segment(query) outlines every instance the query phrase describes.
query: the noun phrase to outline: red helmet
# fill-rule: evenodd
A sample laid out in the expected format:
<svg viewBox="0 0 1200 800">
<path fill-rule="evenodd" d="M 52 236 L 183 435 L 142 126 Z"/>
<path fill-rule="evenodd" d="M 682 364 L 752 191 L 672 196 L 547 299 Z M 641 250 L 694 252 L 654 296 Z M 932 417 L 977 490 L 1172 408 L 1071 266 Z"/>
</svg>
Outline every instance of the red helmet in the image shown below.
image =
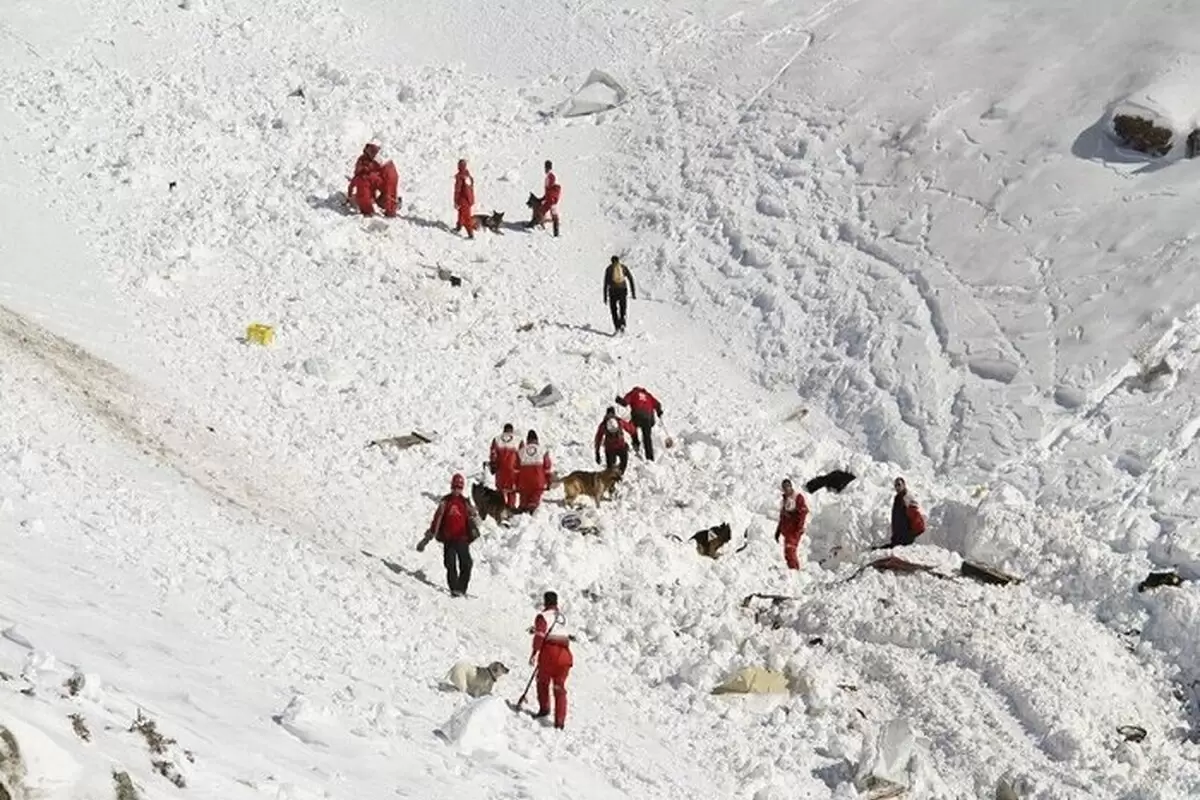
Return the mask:
<svg viewBox="0 0 1200 800">
<path fill-rule="evenodd" d="M 462 490 L 465 486 L 465 479 L 463 475 L 459 473 L 457 473 L 452 476 L 451 483 L 451 490 Z"/>
</svg>

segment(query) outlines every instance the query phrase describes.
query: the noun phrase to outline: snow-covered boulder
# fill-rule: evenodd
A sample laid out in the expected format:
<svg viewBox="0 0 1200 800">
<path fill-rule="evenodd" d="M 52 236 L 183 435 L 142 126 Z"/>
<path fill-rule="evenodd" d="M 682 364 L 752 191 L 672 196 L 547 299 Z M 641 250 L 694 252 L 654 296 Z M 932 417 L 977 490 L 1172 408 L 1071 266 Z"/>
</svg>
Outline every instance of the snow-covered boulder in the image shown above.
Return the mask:
<svg viewBox="0 0 1200 800">
<path fill-rule="evenodd" d="M 1200 110 L 1200 94 L 1188 83 L 1160 82 L 1133 93 L 1113 106 L 1107 119 L 1110 134 L 1123 146 L 1154 156 L 1165 156 L 1190 132 L 1195 129 Z"/>
</svg>

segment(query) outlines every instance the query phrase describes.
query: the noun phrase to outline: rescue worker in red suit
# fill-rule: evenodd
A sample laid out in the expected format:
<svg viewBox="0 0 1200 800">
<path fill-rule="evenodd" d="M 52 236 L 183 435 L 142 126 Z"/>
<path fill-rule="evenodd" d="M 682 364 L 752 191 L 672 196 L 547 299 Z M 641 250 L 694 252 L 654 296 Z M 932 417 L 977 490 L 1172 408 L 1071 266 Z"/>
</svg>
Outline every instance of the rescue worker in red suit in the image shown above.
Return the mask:
<svg viewBox="0 0 1200 800">
<path fill-rule="evenodd" d="M 541 449 L 536 431 L 530 430 L 527 435 L 526 442 L 518 451 L 518 477 L 519 511 L 530 514 L 538 508 L 543 494 L 550 486 L 552 465 L 549 454 Z"/>
<path fill-rule="evenodd" d="M 554 727 L 558 729 L 564 728 L 567 711 L 567 698 L 566 683 L 573 661 L 570 645 L 572 638 L 567 627 L 566 618 L 558 608 L 558 598 L 554 591 L 546 591 L 543 600 L 544 609 L 537 615 L 532 629 L 533 643 L 530 664 L 536 664 L 536 687 L 539 709 L 535 718 L 544 718 L 551 713 L 551 690 L 553 694 Z"/>
<path fill-rule="evenodd" d="M 553 171 L 552 161 L 546 160 L 544 164 L 545 177 L 543 194 L 541 202 L 535 210 L 532 225 L 537 226 L 543 225 L 547 217 L 552 221 L 553 235 L 558 238 L 560 230 L 560 224 L 557 205 L 561 197 L 561 188 Z"/>
<path fill-rule="evenodd" d="M 502 434 L 493 439 L 490 450 L 488 465 L 490 471 L 495 477 L 496 489 L 502 493 L 506 505 L 514 510 L 517 506 L 518 453 L 522 443 L 515 435 L 512 423 L 506 423 L 503 428 Z"/>
<path fill-rule="evenodd" d="M 776 543 L 783 537 L 785 561 L 789 569 L 796 570 L 800 569 L 798 554 L 798 547 L 805 530 L 808 507 L 802 494 L 795 492 L 792 482 L 788 479 L 784 479 L 781 486 L 782 496 L 778 522 L 775 534 Z"/>
<path fill-rule="evenodd" d="M 478 536 L 478 523 L 477 512 L 464 495 L 465 481 L 463 474 L 454 474 L 451 481 L 451 492 L 440 500 L 428 531 L 416 549 L 422 552 L 431 539 L 435 539 L 443 544 L 443 560 L 446 571 L 448 588 L 452 597 L 466 596 L 472 570 L 473 562 L 470 552 L 470 545 Z"/>
<path fill-rule="evenodd" d="M 610 406 L 597 429 L 594 440 L 595 458 L 597 465 L 601 460 L 599 452 L 603 443 L 606 469 L 612 469 L 615 465 L 622 474 L 626 469 L 628 462 L 628 444 L 625 433 L 637 438 L 637 430 L 631 423 L 618 417 L 614 407 Z"/>
<path fill-rule="evenodd" d="M 398 209 L 398 175 L 394 163 L 390 160 L 380 165 L 377 158 L 380 149 L 377 144 L 368 143 L 356 163 L 353 177 L 350 182 L 347 192 L 347 198 L 352 200 L 363 216 L 373 216 L 376 203 L 383 208 L 385 217 L 395 217 Z"/>
<path fill-rule="evenodd" d="M 631 420 L 641 434 L 634 434 L 633 443 L 635 450 L 639 451 L 643 442 L 645 447 L 645 455 L 648 460 L 654 461 L 654 454 L 652 436 L 651 432 L 657 418 L 661 419 L 663 412 L 662 407 L 658 400 L 643 387 L 636 386 L 625 395 L 616 397 L 616 403 L 631 408 Z"/>
<path fill-rule="evenodd" d="M 918 537 L 926 531 L 926 520 L 917 500 L 908 490 L 904 478 L 898 476 L 894 481 L 895 496 L 893 502 L 891 518 L 891 538 L 889 546 L 905 546 L 913 544 Z"/>
<path fill-rule="evenodd" d="M 472 208 L 475 202 L 474 187 L 474 181 L 467 167 L 466 159 L 459 159 L 458 164 L 458 169 L 455 180 L 454 197 L 454 204 L 457 211 L 457 220 L 454 232 L 456 233 L 465 228 L 468 238 L 473 239 L 474 222 L 472 212 Z"/>
</svg>

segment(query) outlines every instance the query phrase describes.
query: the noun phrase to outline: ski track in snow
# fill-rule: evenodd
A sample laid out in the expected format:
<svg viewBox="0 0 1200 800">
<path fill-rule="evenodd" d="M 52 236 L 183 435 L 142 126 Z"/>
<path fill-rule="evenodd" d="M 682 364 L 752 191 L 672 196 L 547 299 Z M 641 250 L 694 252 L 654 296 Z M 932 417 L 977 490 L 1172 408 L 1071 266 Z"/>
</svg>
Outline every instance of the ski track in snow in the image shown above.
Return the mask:
<svg viewBox="0 0 1200 800">
<path fill-rule="evenodd" d="M 0 77 L 22 127 L 11 146 L 22 168 L 70 191 L 41 197 L 55 222 L 12 216 L 44 241 L 69 224 L 91 247 L 80 273 L 62 264 L 62 290 L 100 275 L 133 319 L 125 353 L 101 358 L 60 331 L 109 320 L 67 320 L 57 307 L 0 306 L 5 425 L 17 433 L 0 451 L 0 522 L 17 544 L 1 564 L 15 631 L 0 651 L 0 715 L 45 731 L 83 777 L 43 785 L 51 800 L 109 788 L 112 763 L 126 766 L 139 784 L 165 790 L 144 752 L 121 733 L 141 706 L 198 758 L 176 760 L 194 787 L 220 797 L 826 797 L 847 797 L 863 737 L 898 715 L 920 728 L 948 797 L 987 796 L 1005 771 L 1030 780 L 1033 798 L 1188 796 L 1200 791 L 1194 751 L 1180 733 L 1197 722 L 1172 693 L 1197 676 L 1195 589 L 1127 599 L 1152 563 L 1197 557 L 1180 516 L 1194 496 L 1196 300 L 1184 291 L 1161 314 L 1111 321 L 1106 301 L 1121 266 L 1133 303 L 1153 308 L 1154 283 L 1184 275 L 1189 238 L 1154 248 L 1096 212 L 1108 189 L 1077 182 L 1080 222 L 1045 228 L 1047 181 L 1073 177 L 1042 142 L 1012 156 L 995 130 L 1029 87 L 988 98 L 944 69 L 937 79 L 892 63 L 937 40 L 949 63 L 1010 23 L 951 2 L 934 18 L 867 0 L 793 6 L 721 0 L 699 8 L 629 9 L 595 2 L 548 10 L 537 26 L 515 8 L 481 10 L 465 0 L 404 15 L 366 0 L 333 10 L 300 1 L 269 10 L 234 0 L 191 0 L 181 5 L 93 3 L 52 32 L 23 6 L 1 28 L 25 52 Z M 509 528 L 486 524 L 470 600 L 449 603 L 436 555 L 410 552 L 451 472 L 477 477 L 488 439 L 508 420 L 537 428 L 561 471 L 590 467 L 592 427 L 612 395 L 636 382 L 659 393 L 677 446 L 654 465 L 635 460 L 593 538 L 565 534 L 554 491 L 544 511 Z M 967 554 L 1021 573 L 1026 584 L 1002 589 L 920 575 L 853 574 L 855 564 L 783 575 L 772 533 L 779 473 L 807 476 L 835 465 L 860 476 L 846 496 L 814 496 L 804 560 L 877 542 L 887 529 L 890 477 L 903 469 L 931 511 L 931 531 L 912 555 L 949 572 Z M 516 717 L 493 727 L 486 702 L 458 742 L 444 723 L 468 704 L 434 687 L 454 660 L 509 663 L 500 693 L 515 697 L 524 681 L 532 600 L 550 585 L 566 597 L 579 638 L 569 730 L 561 735 Z M 544 151 L 568 186 L 562 240 L 513 228 L 466 243 L 448 233 L 450 168 L 462 153 L 473 161 L 481 203 L 518 221 Z M 368 221 L 342 213 L 343 178 L 362 142 L 376 136 L 401 169 L 402 218 Z M 641 84 L 624 109 L 569 123 L 546 116 L 588 67 L 611 60 Z M 741 665 L 790 665 L 805 689 L 778 699 L 712 697 L 708 689 Z M 640 284 L 625 337 L 609 337 L 598 282 L 608 252 L 624 252 Z M 713 562 L 697 558 L 686 536 L 724 520 L 750 545 Z M 93 750 L 81 750 L 61 721 L 72 708 L 106 725 Z M 437 431 L 436 442 L 396 453 L 364 448 L 368 440 L 415 430 Z M 742 610 L 737 599 L 764 588 L 800 598 L 768 610 Z M 256 349 L 236 340 L 249 321 L 274 323 L 278 344 Z M 1120 207 L 1131 216 L 1175 195 L 1121 190 Z M 75 668 L 103 677 L 81 700 L 58 690 Z M 566 390 L 560 405 L 535 412 L 526 399 L 548 382 Z M 403 43 L 368 65 L 346 57 L 367 42 Z M 1060 386 L 1092 386 L 1067 410 L 1048 397 Z M 1172 372 L 1142 387 L 1132 381 L 1163 358 Z M 1117 726 L 1146 727 L 1145 745 L 1120 743 Z M 863 107 L 861 87 L 879 78 L 879 97 Z M 436 277 L 439 266 L 464 279 L 457 289 Z M 1166 330 L 1144 353 L 1131 339 Z M 999 57 L 997 74 L 1030 72 Z"/>
</svg>

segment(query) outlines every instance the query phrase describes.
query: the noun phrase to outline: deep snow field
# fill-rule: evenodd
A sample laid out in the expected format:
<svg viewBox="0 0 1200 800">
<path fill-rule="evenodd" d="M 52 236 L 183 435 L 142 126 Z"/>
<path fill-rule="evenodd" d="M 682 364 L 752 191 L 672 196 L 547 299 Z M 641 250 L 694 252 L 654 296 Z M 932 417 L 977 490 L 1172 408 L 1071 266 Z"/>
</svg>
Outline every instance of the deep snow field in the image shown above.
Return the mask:
<svg viewBox="0 0 1200 800">
<path fill-rule="evenodd" d="M 17 0 L 0 7 L 0 356 L 0 718 L 22 750 L 23 776 L 0 739 L 0 775 L 18 800 L 112 799 L 115 773 L 127 773 L 141 798 L 853 799 L 859 758 L 891 720 L 905 720 L 923 741 L 907 798 L 992 798 L 1001 779 L 1023 798 L 1200 798 L 1200 595 L 1194 583 L 1139 594 L 1134 587 L 1154 568 L 1199 578 L 1200 288 L 1192 255 L 1200 166 L 1176 151 L 1155 162 L 1116 148 L 1104 133 L 1110 110 L 1131 103 L 1185 134 L 1196 123 L 1199 8 L 1180 3 L 831 0 L 397 1 Z M 561 472 L 592 468 L 591 436 L 613 394 L 645 384 L 666 406 L 658 462 L 634 460 L 616 499 L 598 509 L 599 537 L 564 530 L 559 489 L 533 517 L 483 528 L 469 599 L 449 599 L 438 553 L 412 549 L 455 470 L 474 478 L 503 422 L 537 429 Z M 561 733 L 508 711 L 528 676 L 529 628 L 543 590 L 557 589 L 577 633 L 567 729 Z M 930 531 L 905 556 L 950 575 L 966 557 L 1023 577 L 1009 587 L 866 570 L 864 548 L 886 540 L 893 476 L 903 473 L 930 515 Z M 449 233 L 454 162 L 471 160 L 480 211 L 501 210 L 517 223 L 549 157 L 564 187 L 562 238 L 513 228 L 467 241 Z M 813 495 L 802 573 L 789 576 L 772 536 L 780 477 L 804 480 L 837 467 L 859 476 L 842 495 Z M 340 199 L 357 153 L 373 138 L 400 169 L 401 218 L 368 220 L 345 213 Z M 621 253 L 638 281 L 627 334 L 613 339 L 600 288 L 609 254 Z M 608 71 L 631 91 L 622 107 L 569 119 L 557 113 L 594 67 Z M 710 689 L 746 665 L 785 669 L 798 680 L 792 695 L 715 697 Z M 493 697 L 475 701 L 437 686 L 454 661 L 510 666 Z M 719 560 L 700 559 L 686 537 L 724 520 L 736 535 Z M 364 445 L 415 430 L 438 434 L 434 442 L 398 452 Z M 157 754 L 130 726 L 141 712 L 170 740 Z M 274 325 L 277 342 L 262 348 L 238 340 L 252 321 Z M 550 382 L 565 399 L 538 410 L 526 398 Z M 797 598 L 742 605 L 756 591 Z M 1128 743 L 1119 727 L 1141 726 L 1146 739 Z"/>
</svg>

